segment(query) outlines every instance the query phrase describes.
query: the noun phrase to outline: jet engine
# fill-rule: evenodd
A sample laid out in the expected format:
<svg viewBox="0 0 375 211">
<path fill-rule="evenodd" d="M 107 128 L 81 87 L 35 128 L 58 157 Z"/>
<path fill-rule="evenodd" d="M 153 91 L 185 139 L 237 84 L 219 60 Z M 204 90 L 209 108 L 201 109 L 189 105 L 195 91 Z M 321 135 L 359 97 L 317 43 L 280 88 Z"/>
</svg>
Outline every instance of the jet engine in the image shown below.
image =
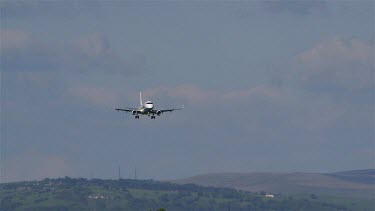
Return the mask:
<svg viewBox="0 0 375 211">
<path fill-rule="evenodd" d="M 132 115 L 136 115 L 137 113 L 137 111 L 133 110 L 132 113 Z"/>
<path fill-rule="evenodd" d="M 162 111 L 158 110 L 157 112 L 156 110 L 156 114 L 159 116 L 161 113 L 162 115 Z"/>
</svg>

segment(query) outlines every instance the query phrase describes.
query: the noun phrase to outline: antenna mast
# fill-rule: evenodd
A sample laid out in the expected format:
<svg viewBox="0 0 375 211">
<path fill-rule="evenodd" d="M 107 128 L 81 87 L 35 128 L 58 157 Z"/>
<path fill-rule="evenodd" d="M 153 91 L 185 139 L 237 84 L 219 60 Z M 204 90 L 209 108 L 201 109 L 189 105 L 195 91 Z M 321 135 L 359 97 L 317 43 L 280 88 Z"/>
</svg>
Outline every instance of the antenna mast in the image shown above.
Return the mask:
<svg viewBox="0 0 375 211">
<path fill-rule="evenodd" d="M 118 166 L 118 178 L 120 181 L 121 177 L 121 168 L 122 167 Z"/>
<path fill-rule="evenodd" d="M 134 177 L 135 181 L 137 178 L 137 170 L 135 166 Z"/>
</svg>

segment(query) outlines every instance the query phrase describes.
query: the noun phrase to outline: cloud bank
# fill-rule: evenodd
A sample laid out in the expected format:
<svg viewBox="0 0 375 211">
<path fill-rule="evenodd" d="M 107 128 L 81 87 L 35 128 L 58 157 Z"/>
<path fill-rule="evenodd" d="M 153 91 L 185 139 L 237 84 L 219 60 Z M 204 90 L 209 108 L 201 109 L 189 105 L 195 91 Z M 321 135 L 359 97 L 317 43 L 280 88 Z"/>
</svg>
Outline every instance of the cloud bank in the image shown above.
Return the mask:
<svg viewBox="0 0 375 211">
<path fill-rule="evenodd" d="M 120 57 L 111 47 L 109 40 L 103 35 L 98 33 L 94 33 L 82 36 L 76 40 L 70 41 L 63 41 L 60 43 L 53 43 L 40 40 L 31 33 L 19 30 L 5 29 L 1 31 L 1 37 L 2 67 L 4 71 L 54 71 L 71 72 L 86 73 L 90 72 L 115 73 L 126 75 L 130 75 L 144 71 L 145 59 L 124 58 Z"/>
</svg>

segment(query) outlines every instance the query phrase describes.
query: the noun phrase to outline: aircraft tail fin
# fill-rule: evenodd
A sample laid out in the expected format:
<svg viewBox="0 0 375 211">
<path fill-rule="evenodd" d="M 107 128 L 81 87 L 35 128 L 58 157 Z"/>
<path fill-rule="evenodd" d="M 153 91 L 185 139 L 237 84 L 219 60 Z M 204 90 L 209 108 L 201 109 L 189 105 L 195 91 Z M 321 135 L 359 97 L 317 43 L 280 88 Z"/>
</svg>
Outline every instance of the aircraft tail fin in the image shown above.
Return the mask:
<svg viewBox="0 0 375 211">
<path fill-rule="evenodd" d="M 143 104 L 142 99 L 142 95 L 140 91 L 140 103 L 141 107 Z"/>
</svg>

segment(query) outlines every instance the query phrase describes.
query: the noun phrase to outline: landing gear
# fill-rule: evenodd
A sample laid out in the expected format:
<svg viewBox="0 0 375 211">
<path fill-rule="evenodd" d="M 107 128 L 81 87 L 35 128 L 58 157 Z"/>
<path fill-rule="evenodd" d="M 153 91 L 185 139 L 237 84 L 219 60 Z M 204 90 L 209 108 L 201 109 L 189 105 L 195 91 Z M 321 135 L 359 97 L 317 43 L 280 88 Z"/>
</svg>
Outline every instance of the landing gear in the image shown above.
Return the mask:
<svg viewBox="0 0 375 211">
<path fill-rule="evenodd" d="M 135 119 L 139 119 L 139 116 L 137 115 L 136 114 Z"/>
<path fill-rule="evenodd" d="M 151 119 L 155 119 L 155 116 L 151 116 Z"/>
</svg>

